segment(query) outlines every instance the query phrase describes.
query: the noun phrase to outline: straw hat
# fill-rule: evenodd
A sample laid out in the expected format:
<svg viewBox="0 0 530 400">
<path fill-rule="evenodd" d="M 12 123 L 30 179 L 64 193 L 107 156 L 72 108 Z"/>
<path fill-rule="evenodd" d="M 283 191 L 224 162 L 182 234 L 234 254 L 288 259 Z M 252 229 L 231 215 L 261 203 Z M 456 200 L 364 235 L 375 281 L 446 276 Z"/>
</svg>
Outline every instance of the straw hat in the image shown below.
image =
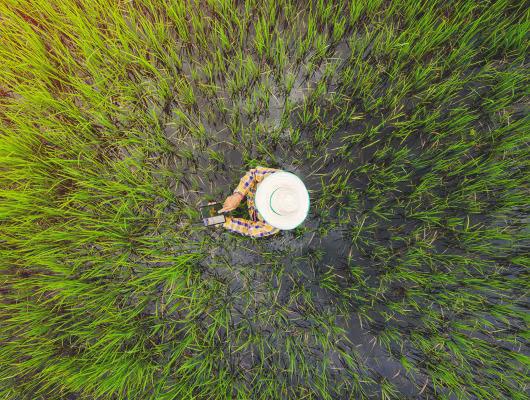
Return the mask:
<svg viewBox="0 0 530 400">
<path fill-rule="evenodd" d="M 255 196 L 255 204 L 258 211 L 265 221 L 278 229 L 287 230 L 295 228 L 304 221 L 308 213 L 310 201 L 308 192 L 304 184 L 300 178 L 290 172 L 280 171 L 265 177 L 262 182 L 258 184 Z"/>
</svg>

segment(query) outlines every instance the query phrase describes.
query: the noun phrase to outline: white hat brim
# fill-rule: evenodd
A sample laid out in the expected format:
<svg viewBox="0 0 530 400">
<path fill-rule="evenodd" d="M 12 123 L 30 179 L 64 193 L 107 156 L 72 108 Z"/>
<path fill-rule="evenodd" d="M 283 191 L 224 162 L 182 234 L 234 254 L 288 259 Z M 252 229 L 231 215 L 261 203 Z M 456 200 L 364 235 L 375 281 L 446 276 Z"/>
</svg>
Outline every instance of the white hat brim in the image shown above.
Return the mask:
<svg viewBox="0 0 530 400">
<path fill-rule="evenodd" d="M 278 229 L 287 230 L 293 229 L 300 225 L 306 218 L 308 214 L 310 202 L 309 198 L 309 194 L 302 180 L 297 176 L 291 173 L 284 171 L 280 171 L 269 175 L 262 182 L 258 184 L 255 196 L 255 204 L 258 211 L 265 221 Z M 276 190 L 283 187 L 286 187 L 297 192 L 300 204 L 295 213 L 287 215 L 278 215 L 271 207 L 270 201 L 272 193 Z"/>
</svg>

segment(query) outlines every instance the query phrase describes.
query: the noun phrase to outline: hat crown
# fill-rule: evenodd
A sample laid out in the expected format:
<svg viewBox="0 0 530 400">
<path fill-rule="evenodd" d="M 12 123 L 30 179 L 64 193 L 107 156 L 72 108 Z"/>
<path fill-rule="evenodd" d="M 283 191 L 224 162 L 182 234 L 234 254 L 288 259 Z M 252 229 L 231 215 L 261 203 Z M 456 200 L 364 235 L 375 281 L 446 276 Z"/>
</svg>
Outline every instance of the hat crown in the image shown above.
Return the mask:
<svg viewBox="0 0 530 400">
<path fill-rule="evenodd" d="M 296 211 L 299 205 L 298 197 L 296 192 L 289 188 L 282 187 L 277 189 L 271 196 L 271 206 L 278 214 L 283 215 L 290 214 Z"/>
</svg>

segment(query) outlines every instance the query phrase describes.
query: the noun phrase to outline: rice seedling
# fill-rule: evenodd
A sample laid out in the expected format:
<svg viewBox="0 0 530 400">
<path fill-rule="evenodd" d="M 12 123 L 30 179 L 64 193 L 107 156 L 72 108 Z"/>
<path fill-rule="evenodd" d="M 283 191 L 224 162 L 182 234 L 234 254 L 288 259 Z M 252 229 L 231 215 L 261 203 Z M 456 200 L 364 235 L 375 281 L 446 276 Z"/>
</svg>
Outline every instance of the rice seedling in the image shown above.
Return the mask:
<svg viewBox="0 0 530 400">
<path fill-rule="evenodd" d="M 528 203 L 529 193 L 528 44 L 529 12 L 523 3 L 510 0 L 397 1 L 209 1 L 159 0 L 112 2 L 105 0 L 5 0 L 0 6 L 0 360 L 0 397 L 7 399 L 295 399 L 394 398 L 525 399 L 528 391 Z M 310 215 L 302 227 L 260 241 L 201 226 L 197 205 L 229 194 L 245 170 L 262 165 L 293 171 L 304 179 L 311 195 Z"/>
</svg>

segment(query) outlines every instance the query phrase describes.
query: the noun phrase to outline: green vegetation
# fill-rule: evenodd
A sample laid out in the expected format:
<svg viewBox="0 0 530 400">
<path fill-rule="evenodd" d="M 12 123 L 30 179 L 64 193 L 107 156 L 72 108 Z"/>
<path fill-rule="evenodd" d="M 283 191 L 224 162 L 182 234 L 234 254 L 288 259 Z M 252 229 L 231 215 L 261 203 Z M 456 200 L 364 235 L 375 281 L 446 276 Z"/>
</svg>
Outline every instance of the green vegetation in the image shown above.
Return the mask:
<svg viewBox="0 0 530 400">
<path fill-rule="evenodd" d="M 208 1 L 164 0 L 2 0 L 0 10 L 0 399 L 345 399 L 349 398 L 526 399 L 528 387 L 529 176 L 528 59 L 529 11 L 521 1 L 421 0 Z M 198 222 L 197 204 L 229 193 L 245 170 L 259 164 L 295 171 L 306 181 L 312 196 L 312 213 L 303 227 L 260 241 L 203 228 Z"/>
</svg>

